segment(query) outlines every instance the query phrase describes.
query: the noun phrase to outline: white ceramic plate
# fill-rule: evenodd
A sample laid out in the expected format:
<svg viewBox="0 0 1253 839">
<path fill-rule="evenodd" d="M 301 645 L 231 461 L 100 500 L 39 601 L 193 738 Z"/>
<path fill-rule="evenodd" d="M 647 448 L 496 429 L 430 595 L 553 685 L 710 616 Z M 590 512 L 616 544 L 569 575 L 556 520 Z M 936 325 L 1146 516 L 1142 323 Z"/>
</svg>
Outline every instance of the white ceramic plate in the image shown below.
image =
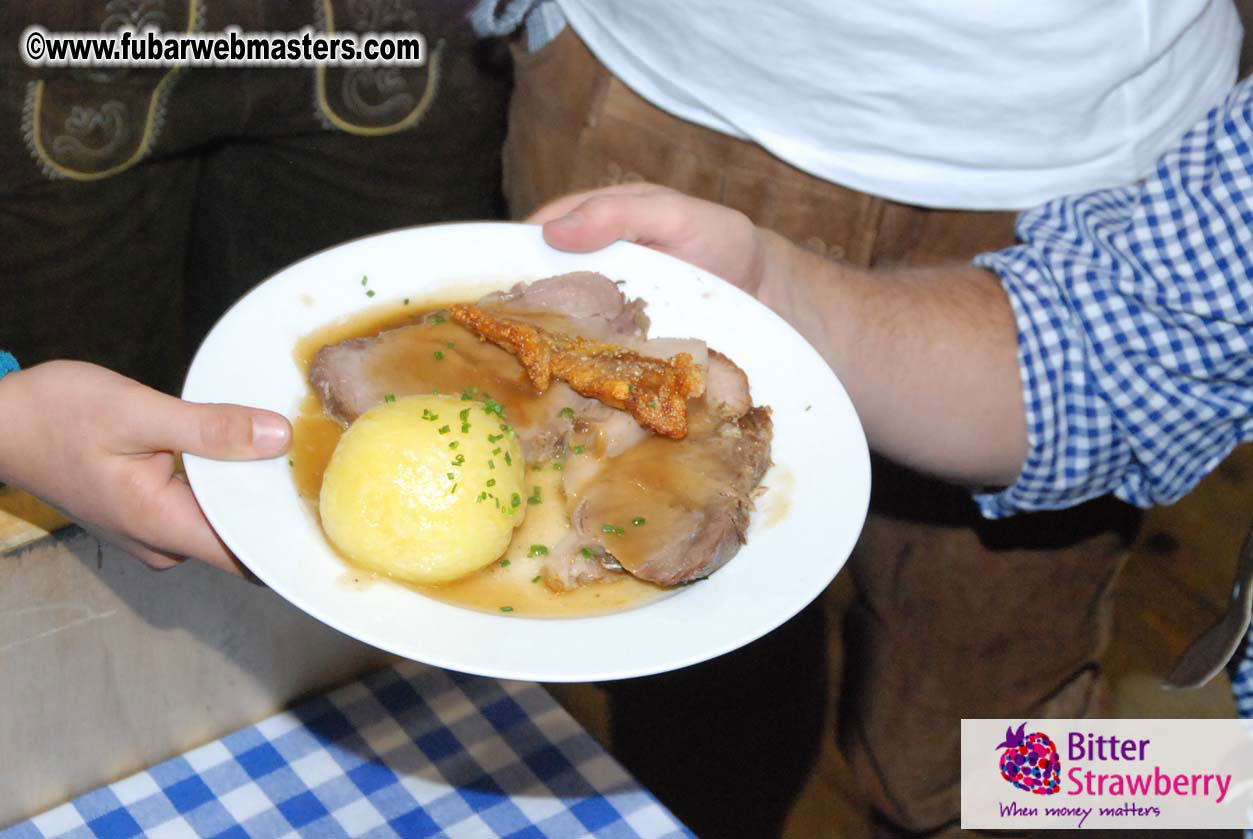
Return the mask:
<svg viewBox="0 0 1253 839">
<path fill-rule="evenodd" d="M 436 296 L 444 289 L 490 290 L 573 270 L 595 270 L 623 283 L 626 294 L 647 299 L 652 336 L 699 337 L 731 358 L 749 375 L 754 403 L 773 407 L 773 466 L 741 552 L 711 577 L 629 611 L 588 618 L 528 618 L 473 611 L 433 600 L 403 586 L 382 583 L 354 591 L 341 583 L 345 567 L 325 542 L 320 526 L 298 496 L 285 458 L 249 463 L 218 462 L 187 456 L 186 469 L 196 497 L 223 541 L 268 586 L 301 609 L 350 636 L 399 655 L 446 668 L 497 677 L 547 681 L 589 681 L 631 677 L 675 669 L 720 655 L 755 640 L 787 620 L 822 592 L 847 559 L 863 523 L 869 497 L 869 461 L 864 435 L 845 391 L 819 355 L 779 317 L 740 290 L 690 265 L 639 246 L 619 243 L 591 255 L 566 254 L 547 247 L 534 225 L 473 223 L 406 229 L 357 240 L 307 258 L 262 283 L 226 314 L 203 343 L 189 371 L 183 397 L 194 401 L 251 404 L 294 416 L 308 388 L 292 356 L 297 339 L 336 320 L 382 303 Z"/>
</svg>

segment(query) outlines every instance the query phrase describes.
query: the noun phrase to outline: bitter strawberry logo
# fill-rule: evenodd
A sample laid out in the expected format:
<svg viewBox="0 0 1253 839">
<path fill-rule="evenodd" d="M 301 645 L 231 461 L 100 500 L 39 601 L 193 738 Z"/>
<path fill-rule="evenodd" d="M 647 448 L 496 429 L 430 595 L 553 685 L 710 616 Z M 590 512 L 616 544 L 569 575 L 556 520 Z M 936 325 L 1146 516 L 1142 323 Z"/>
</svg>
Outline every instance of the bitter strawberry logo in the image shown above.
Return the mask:
<svg viewBox="0 0 1253 839">
<path fill-rule="evenodd" d="M 1014 786 L 1034 794 L 1049 795 L 1058 793 L 1060 785 L 1060 763 L 1057 749 L 1052 739 L 1042 732 L 1024 734 L 1026 726 L 1025 721 L 1015 732 L 1011 727 L 1006 730 L 1005 741 L 998 745 L 997 749 L 1004 749 L 1000 758 L 1000 770 L 1003 778 Z"/>
</svg>

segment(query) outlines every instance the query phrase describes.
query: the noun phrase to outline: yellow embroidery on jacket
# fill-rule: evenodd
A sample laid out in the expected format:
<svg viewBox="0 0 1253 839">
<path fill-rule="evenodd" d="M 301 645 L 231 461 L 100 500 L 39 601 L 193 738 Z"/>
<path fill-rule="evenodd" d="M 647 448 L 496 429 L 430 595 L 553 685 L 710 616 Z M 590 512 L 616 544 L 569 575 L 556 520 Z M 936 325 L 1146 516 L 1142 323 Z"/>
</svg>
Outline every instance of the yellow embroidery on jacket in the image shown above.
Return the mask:
<svg viewBox="0 0 1253 839">
<path fill-rule="evenodd" d="M 53 174 L 80 181 L 92 181 L 107 178 L 131 168 L 146 156 L 155 140 L 158 113 L 165 97 L 182 67 L 172 67 L 159 81 L 148 98 L 140 141 L 134 152 L 125 160 L 106 169 L 97 171 L 85 171 L 73 168 L 58 161 L 46 148 L 42 134 L 42 102 L 45 84 L 43 79 L 31 83 L 28 99 L 31 103 L 29 137 L 31 147 L 47 171 Z M 199 0 L 189 0 L 186 32 L 195 31 L 200 11 Z M 100 106 L 100 118 L 119 119 L 116 108 L 122 103 L 106 102 Z M 72 112 L 70 119 L 93 119 L 89 112 L 75 108 Z"/>
<path fill-rule="evenodd" d="M 315 68 L 316 79 L 315 96 L 318 109 L 324 118 L 334 127 L 345 132 L 359 136 L 383 136 L 404 130 L 417 124 L 431 105 L 438 89 L 440 60 L 444 43 L 442 39 L 429 54 L 425 65 L 428 71 L 426 85 L 420 98 L 399 120 L 383 125 L 364 125 L 354 122 L 338 113 L 330 103 L 326 91 L 327 66 L 321 64 Z M 334 12 L 330 0 L 322 0 L 321 15 L 325 33 L 331 34 L 335 32 Z M 371 72 L 359 69 L 358 73 Z"/>
</svg>

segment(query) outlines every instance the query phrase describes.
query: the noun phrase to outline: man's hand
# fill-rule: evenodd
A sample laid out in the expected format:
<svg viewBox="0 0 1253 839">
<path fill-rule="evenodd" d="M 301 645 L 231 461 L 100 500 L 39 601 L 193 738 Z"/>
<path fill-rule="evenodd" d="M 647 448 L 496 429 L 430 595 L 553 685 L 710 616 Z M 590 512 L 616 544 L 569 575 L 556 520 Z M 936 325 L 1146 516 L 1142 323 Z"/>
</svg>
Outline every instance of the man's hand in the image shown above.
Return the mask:
<svg viewBox="0 0 1253 839">
<path fill-rule="evenodd" d="M 224 460 L 264 459 L 281 455 L 291 444 L 291 426 L 277 413 L 233 405 L 194 404 L 166 395 L 100 367 L 86 363 L 57 360 L 0 378 L 0 478 L 53 504 L 102 539 L 115 544 L 156 569 L 168 568 L 191 556 L 238 574 L 242 568 L 209 526 L 182 474 L 175 472 L 175 453 L 184 452 Z"/>
<path fill-rule="evenodd" d="M 756 227 L 743 213 L 669 189 L 644 182 L 567 195 L 541 208 L 526 221 L 543 225 L 543 237 L 556 248 L 577 252 L 592 252 L 619 240 L 636 243 L 676 257 L 719 276 L 751 294 L 757 294 L 772 263 L 767 253 L 772 235 Z"/>
</svg>

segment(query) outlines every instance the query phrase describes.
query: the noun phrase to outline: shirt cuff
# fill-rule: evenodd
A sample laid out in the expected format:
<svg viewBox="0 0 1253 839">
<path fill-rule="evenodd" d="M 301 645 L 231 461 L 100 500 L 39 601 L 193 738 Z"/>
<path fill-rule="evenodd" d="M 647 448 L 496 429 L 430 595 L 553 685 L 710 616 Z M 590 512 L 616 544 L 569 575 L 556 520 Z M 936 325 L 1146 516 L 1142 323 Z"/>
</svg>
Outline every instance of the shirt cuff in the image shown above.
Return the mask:
<svg viewBox="0 0 1253 839">
<path fill-rule="evenodd" d="M 6 351 L 0 350 L 0 379 L 9 373 L 19 371 L 20 367 L 15 357 L 10 353 Z"/>
</svg>

